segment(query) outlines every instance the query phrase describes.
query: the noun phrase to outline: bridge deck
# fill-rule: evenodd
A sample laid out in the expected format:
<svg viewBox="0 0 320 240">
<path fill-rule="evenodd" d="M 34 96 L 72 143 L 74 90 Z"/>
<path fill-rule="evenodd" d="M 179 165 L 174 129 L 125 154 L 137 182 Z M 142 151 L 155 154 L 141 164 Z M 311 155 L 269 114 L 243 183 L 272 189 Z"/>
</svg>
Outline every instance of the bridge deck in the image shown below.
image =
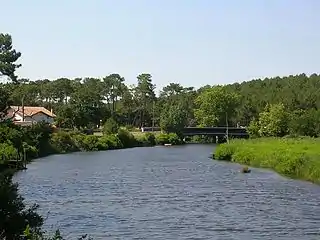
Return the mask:
<svg viewBox="0 0 320 240">
<path fill-rule="evenodd" d="M 249 136 L 249 135 L 246 128 L 228 127 L 186 127 L 182 130 L 182 134 L 185 136 L 205 135 L 212 136 L 222 136 L 226 135 L 228 129 L 228 134 L 229 136 L 240 137 L 244 137 Z M 152 131 L 152 127 L 146 127 L 145 126 L 144 131 Z M 157 129 L 159 128 L 153 128 L 155 129 L 153 130 Z"/>
<path fill-rule="evenodd" d="M 230 128 L 224 127 L 206 127 L 202 128 L 198 127 L 188 127 L 183 129 L 183 135 L 187 136 L 200 135 L 209 135 L 222 136 L 227 134 L 227 130 L 229 136 L 248 136 L 247 130 L 245 128 L 241 128 L 231 127 Z"/>
</svg>

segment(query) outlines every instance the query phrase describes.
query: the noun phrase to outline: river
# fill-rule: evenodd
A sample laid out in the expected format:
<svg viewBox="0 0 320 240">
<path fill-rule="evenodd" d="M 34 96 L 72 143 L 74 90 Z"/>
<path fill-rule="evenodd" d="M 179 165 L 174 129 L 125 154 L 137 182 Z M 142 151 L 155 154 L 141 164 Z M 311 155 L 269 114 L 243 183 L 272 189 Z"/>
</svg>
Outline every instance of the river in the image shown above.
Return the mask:
<svg viewBox="0 0 320 240">
<path fill-rule="evenodd" d="M 44 226 L 48 229 L 59 229 L 69 240 L 86 232 L 96 239 L 157 239 L 161 240 L 192 239 L 238 239 L 242 240 L 255 239 L 320 239 L 320 186 L 305 182 L 287 179 L 271 171 L 253 168 L 251 174 L 243 174 L 238 171 L 242 168 L 238 164 L 214 161 L 208 158 L 214 147 L 210 145 L 193 144 L 184 146 L 170 147 L 137 148 L 99 152 L 76 153 L 64 155 L 55 155 L 40 159 L 28 165 L 28 170 L 20 172 L 14 178 L 20 185 L 21 192 L 28 202 L 40 204 L 40 214 L 48 218 Z"/>
</svg>

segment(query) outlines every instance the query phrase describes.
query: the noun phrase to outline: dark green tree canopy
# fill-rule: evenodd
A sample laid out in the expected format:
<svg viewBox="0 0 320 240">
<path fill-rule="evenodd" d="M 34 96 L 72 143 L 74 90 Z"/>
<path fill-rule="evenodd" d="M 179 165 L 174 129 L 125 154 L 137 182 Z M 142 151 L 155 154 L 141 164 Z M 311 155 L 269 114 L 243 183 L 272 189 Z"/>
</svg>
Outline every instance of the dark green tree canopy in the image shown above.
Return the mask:
<svg viewBox="0 0 320 240">
<path fill-rule="evenodd" d="M 6 34 L 0 33 L 0 73 L 1 75 L 9 77 L 12 81 L 17 82 L 17 77 L 15 74 L 16 69 L 22 66 L 20 65 L 22 64 L 16 64 L 16 61 L 21 57 L 21 53 L 16 51 L 13 47 L 12 42 L 12 37 L 8 34 Z"/>
</svg>

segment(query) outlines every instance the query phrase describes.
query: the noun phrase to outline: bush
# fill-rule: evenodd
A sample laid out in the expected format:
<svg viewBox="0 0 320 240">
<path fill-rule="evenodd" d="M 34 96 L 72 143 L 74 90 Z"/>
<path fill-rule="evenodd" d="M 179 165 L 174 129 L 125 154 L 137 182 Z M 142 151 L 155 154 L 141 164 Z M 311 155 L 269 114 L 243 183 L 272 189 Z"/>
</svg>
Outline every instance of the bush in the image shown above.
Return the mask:
<svg viewBox="0 0 320 240">
<path fill-rule="evenodd" d="M 120 128 L 118 131 L 117 136 L 120 140 L 122 144 L 123 147 L 126 148 L 133 147 L 137 146 L 137 142 L 135 138 L 128 130 Z"/>
<path fill-rule="evenodd" d="M 319 148 L 320 140 L 315 138 L 302 137 L 300 138 L 263 138 L 247 140 L 233 140 L 228 144 L 222 144 L 217 147 L 215 154 L 215 158 L 219 160 L 225 160 L 232 161 L 247 165 L 251 165 L 257 167 L 261 167 L 270 168 L 283 175 L 315 182 L 320 183 L 320 150 Z"/>
<path fill-rule="evenodd" d="M 168 134 L 163 133 L 159 133 L 161 134 L 156 135 L 156 142 L 158 145 L 162 145 L 167 144 L 169 143 L 168 136 Z"/>
<path fill-rule="evenodd" d="M 168 140 L 169 144 L 176 145 L 178 145 L 182 143 L 182 142 L 179 136 L 175 133 L 169 133 L 168 136 Z"/>
<path fill-rule="evenodd" d="M 149 132 L 147 132 L 147 133 L 139 135 L 137 135 L 136 140 L 137 141 L 139 146 L 155 146 L 156 144 L 156 138 L 154 134 Z"/>
<path fill-rule="evenodd" d="M 0 160 L 0 164 L 4 164 L 6 162 L 10 160 L 18 160 L 19 158 L 19 156 L 17 150 L 11 144 L 7 143 L 0 143 L 0 156 L 1 156 Z"/>
<path fill-rule="evenodd" d="M 165 134 L 167 133 L 162 133 L 156 136 L 156 143 L 160 145 L 168 144 L 177 145 L 182 143 L 182 141 L 177 134 L 173 133 Z"/>
<path fill-rule="evenodd" d="M 23 147 L 25 150 L 27 160 L 30 160 L 35 158 L 38 157 L 39 153 L 39 151 L 35 146 L 31 146 L 25 142 L 23 142 Z"/>
<path fill-rule="evenodd" d="M 90 135 L 85 135 L 82 139 L 83 142 L 82 143 L 83 150 L 88 151 L 95 151 L 99 150 L 98 144 L 99 138 L 98 136 Z"/>
<path fill-rule="evenodd" d="M 103 129 L 103 133 L 107 135 L 110 134 L 115 134 L 117 133 L 119 129 L 119 125 L 118 124 L 113 118 L 109 118 L 104 124 Z"/>
<path fill-rule="evenodd" d="M 103 149 L 104 150 L 118 149 L 123 148 L 122 142 L 120 140 L 116 135 L 112 134 L 110 135 L 106 135 L 99 138 L 99 142 L 98 143 Z"/>
<path fill-rule="evenodd" d="M 51 140 L 51 144 L 57 153 L 65 153 L 77 151 L 81 148 L 79 148 L 77 147 L 75 143 L 71 133 L 67 132 L 61 132 L 63 131 L 52 134 Z"/>
<path fill-rule="evenodd" d="M 20 240 L 24 239 L 23 234 L 25 229 L 29 226 L 31 232 L 39 232 L 43 222 L 43 218 L 36 213 L 37 205 L 34 205 L 29 208 L 27 208 L 22 197 L 18 193 L 18 184 L 14 184 L 12 181 L 12 176 L 13 176 L 11 172 L 5 171 L 7 172 L 0 172 L 0 229 L 1 239 L 11 239 Z"/>
</svg>

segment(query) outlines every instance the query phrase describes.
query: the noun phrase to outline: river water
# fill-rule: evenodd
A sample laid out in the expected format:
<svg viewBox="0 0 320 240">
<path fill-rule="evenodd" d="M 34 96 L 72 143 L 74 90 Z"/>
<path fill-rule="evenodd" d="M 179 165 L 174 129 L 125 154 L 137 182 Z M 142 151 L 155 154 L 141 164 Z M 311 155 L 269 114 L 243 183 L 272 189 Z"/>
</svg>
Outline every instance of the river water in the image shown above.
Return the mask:
<svg viewBox="0 0 320 240">
<path fill-rule="evenodd" d="M 40 204 L 40 213 L 47 218 L 45 226 L 49 230 L 59 228 L 68 239 L 77 239 L 74 237 L 88 232 L 95 239 L 157 239 L 161 240 L 178 239 L 238 239 L 242 240 L 255 239 L 320 239 L 320 186 L 305 182 L 286 179 L 270 171 L 254 168 L 250 174 L 243 174 L 238 171 L 242 168 L 237 164 L 214 161 L 208 158 L 214 147 L 210 145 L 195 144 L 175 147 L 136 148 L 101 152 L 79 153 L 52 156 L 32 162 L 26 171 L 18 173 L 16 179 L 20 185 L 21 192 L 28 202 Z"/>
</svg>

